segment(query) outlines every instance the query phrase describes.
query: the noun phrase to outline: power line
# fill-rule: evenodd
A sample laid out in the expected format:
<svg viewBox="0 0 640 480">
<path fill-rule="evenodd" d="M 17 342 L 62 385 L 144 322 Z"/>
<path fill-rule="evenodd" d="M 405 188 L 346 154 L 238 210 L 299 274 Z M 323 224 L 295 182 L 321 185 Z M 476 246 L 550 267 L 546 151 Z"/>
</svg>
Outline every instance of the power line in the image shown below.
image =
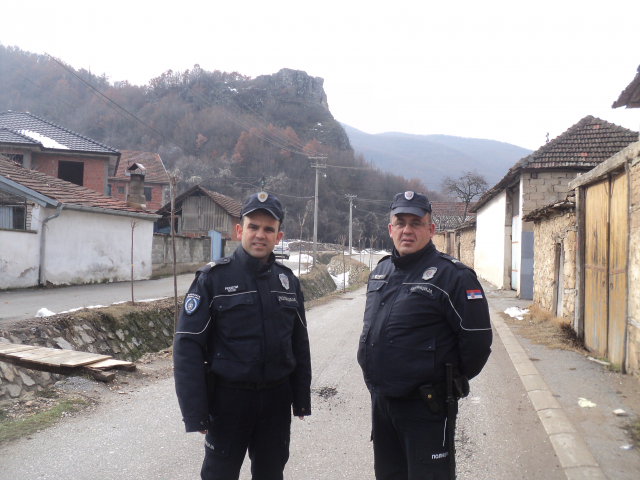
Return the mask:
<svg viewBox="0 0 640 480">
<path fill-rule="evenodd" d="M 12 72 L 43 91 L 48 94 L 56 98 L 56 99 L 70 108 L 75 111 L 77 111 L 77 109 L 67 103 L 52 93 L 40 86 L 35 83 L 26 77 L 15 71 Z"/>
<path fill-rule="evenodd" d="M 100 96 L 120 109 L 151 130 L 162 137 L 164 139 L 173 144 L 182 150 L 187 151 L 184 147 L 178 144 L 173 140 L 165 136 L 146 123 L 111 99 L 98 90 L 57 59 L 46 52 L 43 52 L 72 75 L 94 91 Z M 131 122 L 132 121 L 121 115 L 116 109 L 115 111 L 121 116 Z"/>
</svg>

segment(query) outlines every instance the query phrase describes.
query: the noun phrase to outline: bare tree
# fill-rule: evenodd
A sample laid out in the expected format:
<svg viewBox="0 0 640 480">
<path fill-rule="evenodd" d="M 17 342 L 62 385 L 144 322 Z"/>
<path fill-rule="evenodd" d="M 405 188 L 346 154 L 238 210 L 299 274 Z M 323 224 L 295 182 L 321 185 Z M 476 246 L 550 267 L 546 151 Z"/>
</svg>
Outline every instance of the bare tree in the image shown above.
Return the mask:
<svg viewBox="0 0 640 480">
<path fill-rule="evenodd" d="M 131 299 L 132 305 L 135 305 L 134 294 L 134 230 L 140 223 L 136 220 L 131 220 Z"/>
<path fill-rule="evenodd" d="M 369 262 L 369 269 L 373 271 L 373 258 L 374 244 L 377 239 L 377 236 L 372 236 L 369 238 L 370 242 Z"/>
<path fill-rule="evenodd" d="M 465 204 L 465 208 L 462 221 L 464 222 L 466 219 L 469 203 L 476 197 L 480 196 L 486 192 L 488 188 L 488 184 L 484 176 L 475 170 L 463 172 L 457 179 L 450 176 L 445 176 L 441 184 L 441 192 L 447 195 L 458 199 Z"/>
</svg>

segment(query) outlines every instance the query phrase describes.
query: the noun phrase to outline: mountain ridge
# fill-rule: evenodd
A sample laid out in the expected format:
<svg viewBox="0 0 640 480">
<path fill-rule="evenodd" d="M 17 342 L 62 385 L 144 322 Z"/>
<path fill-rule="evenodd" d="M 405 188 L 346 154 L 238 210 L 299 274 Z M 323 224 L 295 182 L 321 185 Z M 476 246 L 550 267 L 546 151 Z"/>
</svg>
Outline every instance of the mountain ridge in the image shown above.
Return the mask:
<svg viewBox="0 0 640 480">
<path fill-rule="evenodd" d="M 385 132 L 377 134 L 369 134 L 341 122 L 349 138 L 352 148 L 382 170 L 399 173 L 408 178 L 417 178 L 432 188 L 436 188 L 445 175 L 456 176 L 456 172 L 452 172 L 451 165 L 456 165 L 459 171 L 475 170 L 484 175 L 490 185 L 499 181 L 511 166 L 533 151 L 509 143 L 492 140 L 437 134 L 423 135 L 398 132 Z"/>
</svg>

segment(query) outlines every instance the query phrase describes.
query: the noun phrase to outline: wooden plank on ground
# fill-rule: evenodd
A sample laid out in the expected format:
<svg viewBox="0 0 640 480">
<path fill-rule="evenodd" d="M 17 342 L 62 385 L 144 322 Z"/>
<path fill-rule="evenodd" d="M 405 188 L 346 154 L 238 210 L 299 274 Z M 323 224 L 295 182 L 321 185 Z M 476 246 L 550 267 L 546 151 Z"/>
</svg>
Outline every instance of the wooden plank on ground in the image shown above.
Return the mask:
<svg viewBox="0 0 640 480">
<path fill-rule="evenodd" d="M 66 360 L 61 361 L 58 365 L 65 367 L 78 367 L 87 365 L 98 361 L 105 360 L 111 358 L 109 355 L 101 355 L 82 352 L 75 352 L 75 354 L 69 355 Z M 58 360 L 57 356 L 54 360 Z M 45 359 L 46 362 L 49 359 Z"/>
<path fill-rule="evenodd" d="M 25 350 L 29 350 L 39 348 L 31 345 L 13 344 L 8 344 L 0 343 L 0 355 L 7 353 L 17 352 Z"/>
<path fill-rule="evenodd" d="M 14 352 L 7 355 L 8 357 L 19 358 L 31 361 L 34 361 L 43 358 L 60 355 L 64 355 L 68 350 L 53 349 L 45 348 L 35 348 L 35 349 L 18 352 Z"/>
<path fill-rule="evenodd" d="M 90 368 L 91 367 L 83 367 L 82 370 L 83 371 L 90 374 L 97 380 L 106 382 L 110 382 L 115 379 L 117 373 L 113 372 L 104 372 L 103 370 Z"/>
<path fill-rule="evenodd" d="M 110 359 L 101 361 L 87 365 L 87 367 L 94 369 L 106 370 L 114 368 L 117 368 L 129 371 L 135 370 L 136 366 L 132 362 L 115 359 Z"/>
</svg>

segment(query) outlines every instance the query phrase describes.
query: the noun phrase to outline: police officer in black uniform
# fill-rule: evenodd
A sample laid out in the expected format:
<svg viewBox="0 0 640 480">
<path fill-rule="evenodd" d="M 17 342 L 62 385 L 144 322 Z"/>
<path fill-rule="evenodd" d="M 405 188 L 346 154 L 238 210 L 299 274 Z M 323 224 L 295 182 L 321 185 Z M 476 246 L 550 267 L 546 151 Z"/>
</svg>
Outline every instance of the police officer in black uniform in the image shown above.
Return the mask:
<svg viewBox="0 0 640 480">
<path fill-rule="evenodd" d="M 262 192 L 250 196 L 243 205 L 241 224 L 237 225 L 237 235 L 241 243 L 232 255 L 210 263 L 199 270 L 186 296 L 179 318 L 174 341 L 174 371 L 176 390 L 187 432 L 199 431 L 205 435 L 205 455 L 200 478 L 210 480 L 237 480 L 247 449 L 251 460 L 252 479 L 277 480 L 283 478 L 283 471 L 289 456 L 291 412 L 302 419 L 311 413 L 310 404 L 311 362 L 303 299 L 299 282 L 290 269 L 275 260 L 273 249 L 283 235 L 279 230 L 284 216 L 280 202 L 274 196 Z"/>
<path fill-rule="evenodd" d="M 453 441 L 458 398 L 468 395 L 468 380 L 479 374 L 491 353 L 492 333 L 487 301 L 474 271 L 454 258 L 437 251 L 431 240 L 435 231 L 431 216 L 431 205 L 425 195 L 405 191 L 396 195 L 391 206 L 391 220 L 389 232 L 394 244 L 392 255 L 383 258 L 369 277 L 363 330 L 360 339 L 358 357 L 372 400 L 372 434 L 376 480 L 400 480 L 453 479 L 455 466 Z M 447 368 L 450 372 L 451 381 L 447 383 Z"/>
</svg>

